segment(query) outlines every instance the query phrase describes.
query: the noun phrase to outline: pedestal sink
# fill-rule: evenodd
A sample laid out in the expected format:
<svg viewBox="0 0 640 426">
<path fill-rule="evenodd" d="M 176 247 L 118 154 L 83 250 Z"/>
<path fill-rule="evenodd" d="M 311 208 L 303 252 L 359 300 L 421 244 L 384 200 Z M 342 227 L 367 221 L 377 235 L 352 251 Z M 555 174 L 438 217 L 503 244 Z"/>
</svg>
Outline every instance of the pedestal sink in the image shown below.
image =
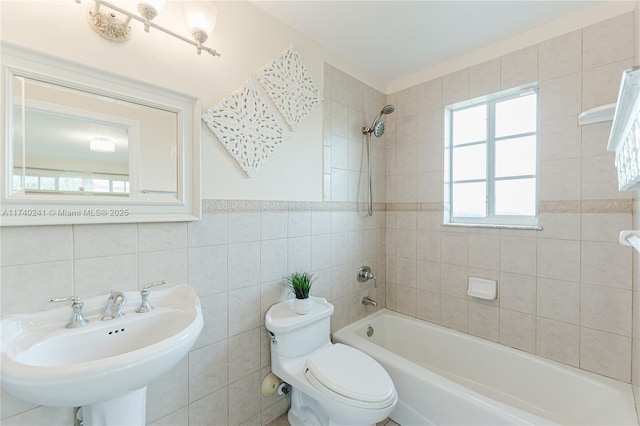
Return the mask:
<svg viewBox="0 0 640 426">
<path fill-rule="evenodd" d="M 194 344 L 203 326 L 203 319 L 199 299 L 191 287 L 184 285 L 152 292 L 149 299 L 155 310 L 137 314 L 135 310 L 140 303 L 140 292 L 124 292 L 128 302 L 125 306 L 125 316 L 101 322 L 102 311 L 109 295 L 86 299 L 83 311 L 89 323 L 79 328 L 65 329 L 73 311 L 67 306 L 48 311 L 10 316 L 2 320 L 1 373 L 3 388 L 17 397 L 39 405 L 63 407 L 83 407 L 84 426 L 131 425 L 144 425 L 146 386 L 175 366 Z"/>
</svg>

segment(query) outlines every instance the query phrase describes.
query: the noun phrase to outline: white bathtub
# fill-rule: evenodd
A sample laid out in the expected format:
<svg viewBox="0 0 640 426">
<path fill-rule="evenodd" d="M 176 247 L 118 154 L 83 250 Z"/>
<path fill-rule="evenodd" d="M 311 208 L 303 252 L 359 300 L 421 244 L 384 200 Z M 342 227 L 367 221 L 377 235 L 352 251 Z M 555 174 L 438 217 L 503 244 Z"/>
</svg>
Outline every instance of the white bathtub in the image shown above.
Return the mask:
<svg viewBox="0 0 640 426">
<path fill-rule="evenodd" d="M 558 363 L 501 345 L 403 315 L 385 309 L 339 330 L 334 335 L 335 340 L 359 349 L 376 359 L 390 373 L 399 394 L 399 404 L 390 417 L 403 426 L 418 425 L 519 425 L 523 424 L 608 425 L 638 425 L 631 385 Z M 373 336 L 367 337 L 368 326 L 373 327 Z"/>
</svg>

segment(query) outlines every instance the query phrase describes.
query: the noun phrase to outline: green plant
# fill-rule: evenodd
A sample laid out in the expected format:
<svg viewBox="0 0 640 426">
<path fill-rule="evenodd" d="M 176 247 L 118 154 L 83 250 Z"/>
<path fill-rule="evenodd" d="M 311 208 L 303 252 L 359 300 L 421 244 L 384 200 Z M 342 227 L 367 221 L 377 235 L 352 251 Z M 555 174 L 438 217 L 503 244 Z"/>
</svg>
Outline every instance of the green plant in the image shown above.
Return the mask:
<svg viewBox="0 0 640 426">
<path fill-rule="evenodd" d="M 314 279 L 313 273 L 303 272 L 294 272 L 285 278 L 285 285 L 291 289 L 297 299 L 307 299 Z"/>
</svg>

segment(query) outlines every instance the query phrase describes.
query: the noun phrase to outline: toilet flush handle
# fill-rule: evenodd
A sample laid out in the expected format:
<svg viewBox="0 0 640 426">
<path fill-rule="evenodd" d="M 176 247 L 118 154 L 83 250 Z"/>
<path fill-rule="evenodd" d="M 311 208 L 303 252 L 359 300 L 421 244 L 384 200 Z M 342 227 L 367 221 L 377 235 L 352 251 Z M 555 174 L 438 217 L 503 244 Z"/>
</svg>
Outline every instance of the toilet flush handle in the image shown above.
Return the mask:
<svg viewBox="0 0 640 426">
<path fill-rule="evenodd" d="M 277 340 L 275 334 L 270 331 L 269 330 L 269 334 L 271 339 L 271 343 L 273 344 L 277 344 Z"/>
</svg>

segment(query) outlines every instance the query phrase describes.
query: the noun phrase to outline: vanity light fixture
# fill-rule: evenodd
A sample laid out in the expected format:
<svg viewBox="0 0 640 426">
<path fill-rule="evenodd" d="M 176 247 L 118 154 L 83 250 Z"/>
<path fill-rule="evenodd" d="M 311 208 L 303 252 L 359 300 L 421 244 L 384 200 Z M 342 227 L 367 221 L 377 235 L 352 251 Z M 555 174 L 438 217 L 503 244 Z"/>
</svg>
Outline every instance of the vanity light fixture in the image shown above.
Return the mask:
<svg viewBox="0 0 640 426">
<path fill-rule="evenodd" d="M 115 143 L 111 139 L 103 137 L 96 137 L 90 140 L 90 150 L 94 152 L 105 153 L 111 153 L 115 152 Z"/>
<path fill-rule="evenodd" d="M 154 28 L 196 47 L 199 56 L 203 50 L 214 56 L 221 56 L 216 50 L 203 45 L 213 30 L 217 16 L 217 12 L 214 6 L 208 1 L 183 1 L 185 15 L 193 40 L 178 34 L 153 22 L 155 18 L 164 6 L 166 0 L 142 0 L 137 3 L 138 15 L 104 0 L 93 0 L 95 7 L 87 9 L 87 17 L 89 24 L 94 31 L 105 39 L 116 42 L 122 42 L 128 40 L 131 35 L 130 23 L 132 19 L 143 23 L 145 32 L 149 32 L 149 28 Z M 83 0 L 75 0 L 78 4 Z"/>
</svg>

